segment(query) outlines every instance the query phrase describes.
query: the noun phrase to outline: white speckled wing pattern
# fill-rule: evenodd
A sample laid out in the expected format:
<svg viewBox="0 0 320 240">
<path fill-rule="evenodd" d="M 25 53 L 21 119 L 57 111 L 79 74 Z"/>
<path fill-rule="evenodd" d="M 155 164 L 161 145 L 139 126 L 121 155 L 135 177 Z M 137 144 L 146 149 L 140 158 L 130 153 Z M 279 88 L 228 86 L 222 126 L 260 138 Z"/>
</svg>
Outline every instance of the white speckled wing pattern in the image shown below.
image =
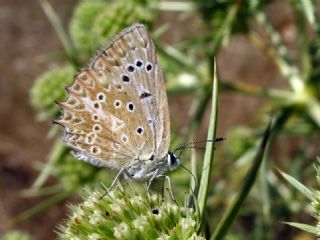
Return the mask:
<svg viewBox="0 0 320 240">
<path fill-rule="evenodd" d="M 80 159 L 98 166 L 104 166 L 119 169 L 129 166 L 132 162 L 138 159 L 142 161 L 149 160 L 156 161 L 164 158 L 168 152 L 170 137 L 170 124 L 167 99 L 163 77 L 155 53 L 155 48 L 145 27 L 140 24 L 134 24 L 121 32 L 104 47 L 92 61 L 88 68 L 79 73 L 75 78 L 74 84 L 66 88 L 69 97 L 64 102 L 58 103 L 63 111 L 63 117 L 55 122 L 65 127 L 64 142 L 73 149 L 76 156 Z"/>
</svg>

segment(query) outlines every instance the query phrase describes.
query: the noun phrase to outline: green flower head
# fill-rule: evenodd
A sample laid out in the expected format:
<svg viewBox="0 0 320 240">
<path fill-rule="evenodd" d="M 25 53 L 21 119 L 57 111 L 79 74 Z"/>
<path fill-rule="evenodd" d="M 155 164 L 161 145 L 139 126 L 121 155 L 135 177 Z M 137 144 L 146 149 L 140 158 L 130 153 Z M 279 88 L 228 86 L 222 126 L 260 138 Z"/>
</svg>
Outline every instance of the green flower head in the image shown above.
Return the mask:
<svg viewBox="0 0 320 240">
<path fill-rule="evenodd" d="M 60 239 L 156 239 L 205 239 L 200 236 L 198 236 L 196 232 L 199 227 L 197 215 L 192 208 L 181 207 L 170 201 L 164 200 L 158 194 L 139 194 L 133 191 L 127 191 L 111 190 L 102 198 L 105 193 L 98 191 L 91 193 L 87 193 L 87 198 L 84 202 L 77 206 L 71 206 L 72 214 L 67 222 L 66 226 L 60 228 Z"/>
</svg>

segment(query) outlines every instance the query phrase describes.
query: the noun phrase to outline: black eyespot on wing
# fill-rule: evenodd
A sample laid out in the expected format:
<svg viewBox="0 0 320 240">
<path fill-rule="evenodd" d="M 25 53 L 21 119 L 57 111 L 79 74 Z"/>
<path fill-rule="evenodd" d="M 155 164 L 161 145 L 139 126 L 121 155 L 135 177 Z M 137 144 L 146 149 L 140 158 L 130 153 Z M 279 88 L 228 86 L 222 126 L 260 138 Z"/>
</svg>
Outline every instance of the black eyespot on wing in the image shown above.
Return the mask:
<svg viewBox="0 0 320 240">
<path fill-rule="evenodd" d="M 127 70 L 130 72 L 134 72 L 135 69 L 134 66 L 130 65 L 127 67 Z"/>
<path fill-rule="evenodd" d="M 151 96 L 153 95 L 147 92 L 143 92 L 140 96 L 140 99 L 143 99 Z"/>
<path fill-rule="evenodd" d="M 123 82 L 129 82 L 130 80 L 128 76 L 127 75 L 123 75 L 122 78 Z"/>
<path fill-rule="evenodd" d="M 141 135 L 143 131 L 144 130 L 140 127 L 138 127 L 136 131 L 139 135 Z"/>
<path fill-rule="evenodd" d="M 147 63 L 146 69 L 147 71 L 151 71 L 152 67 L 153 66 L 149 63 L 148 65 Z"/>
<path fill-rule="evenodd" d="M 143 62 L 139 60 L 136 62 L 136 66 L 139 67 L 141 67 L 143 64 Z"/>
<path fill-rule="evenodd" d="M 98 109 L 100 105 L 98 104 L 100 103 L 94 103 L 94 108 Z"/>
</svg>

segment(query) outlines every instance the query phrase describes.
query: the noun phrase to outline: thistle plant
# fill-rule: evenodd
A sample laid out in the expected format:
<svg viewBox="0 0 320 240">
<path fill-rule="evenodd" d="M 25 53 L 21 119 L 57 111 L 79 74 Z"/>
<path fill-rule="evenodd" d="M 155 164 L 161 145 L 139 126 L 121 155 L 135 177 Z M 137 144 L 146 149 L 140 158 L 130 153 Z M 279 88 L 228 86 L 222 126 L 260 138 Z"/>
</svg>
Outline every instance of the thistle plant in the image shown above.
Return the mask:
<svg viewBox="0 0 320 240">
<path fill-rule="evenodd" d="M 80 1 L 76 7 L 68 28 L 64 27 L 51 6 L 46 1 L 42 1 L 43 9 L 56 30 L 64 47 L 65 66 L 45 73 L 36 80 L 31 92 L 31 102 L 38 111 L 41 119 L 49 121 L 58 114 L 54 101 L 63 99 L 65 95 L 63 88 L 65 84 L 70 84 L 74 75 L 101 45 L 122 29 L 134 22 L 141 22 L 149 27 L 167 80 L 166 84 L 168 92 L 171 96 L 183 93 L 193 97 L 189 112 L 190 123 L 172 138 L 194 141 L 205 118 L 206 109 L 212 104 L 209 128 L 207 138 L 214 139 L 217 126 L 217 99 L 218 91 L 255 97 L 264 100 L 264 104 L 248 122 L 252 126 L 234 127 L 227 136 L 224 151 L 217 148 L 217 156 L 214 150 L 215 146 L 208 142 L 202 163 L 196 154 L 185 153 L 184 159 L 191 159 L 192 175 L 201 182 L 200 186 L 193 178 L 176 178 L 184 184 L 177 183 L 176 186 L 188 186 L 189 181 L 199 208 L 199 213 L 194 210 L 189 215 L 193 231 L 189 236 L 221 239 L 231 232 L 241 240 L 241 233 L 254 239 L 271 239 L 276 237 L 274 230 L 282 213 L 279 209 L 288 209 L 288 216 L 294 215 L 296 210 L 286 201 L 287 197 L 280 189 L 288 190 L 274 172 L 274 165 L 282 165 L 295 175 L 303 177 L 310 167 L 307 163 L 308 159 L 300 156 L 315 140 L 320 128 L 320 90 L 319 51 L 320 21 L 315 11 L 315 1 L 285 1 L 297 17 L 296 22 L 298 35 L 296 55 L 289 51 L 279 32 L 265 12 L 265 8 L 274 2 L 261 0 L 239 1 L 216 1 L 206 0 L 191 2 L 146 1 L 142 0 L 118 1 L 95 0 L 93 1 Z M 225 81 L 221 75 L 219 81 L 211 81 L 214 74 L 214 58 L 222 48 L 226 47 L 235 34 L 241 35 L 276 67 L 285 83 L 283 88 L 262 88 L 256 85 L 239 82 Z M 40 192 L 45 190 L 44 184 L 50 175 L 56 176 L 60 187 L 66 192 L 56 199 L 56 194 L 47 206 L 63 199 L 86 185 L 95 186 L 110 180 L 102 171 L 87 165 L 72 158 L 64 146 L 55 143 L 49 156 L 49 160 L 41 172 L 32 189 Z M 74 208 L 72 215 L 84 207 L 86 211 L 81 213 L 79 227 L 72 216 L 61 233 L 61 237 L 67 239 L 83 234 L 94 239 L 99 239 L 105 232 L 95 232 L 90 219 L 94 219 L 94 209 L 98 208 L 97 217 L 108 225 L 104 230 L 111 236 L 132 233 L 135 226 L 129 215 L 122 214 L 115 224 L 110 224 L 106 215 L 100 215 L 109 206 L 110 196 L 101 200 L 96 198 L 98 193 L 88 190 L 85 202 Z M 156 17 L 163 12 L 179 13 L 186 17 L 200 14 L 203 20 L 202 27 L 206 30 L 189 39 L 172 44 L 162 43 L 159 39 L 167 31 L 172 30 L 169 22 L 154 29 Z M 292 136 L 303 139 L 297 148 L 298 155 L 275 163 L 272 149 L 273 143 Z M 255 222 L 254 231 L 248 231 L 239 225 L 233 228 L 232 224 L 239 213 L 250 217 Z M 116 202 L 125 202 L 124 207 L 132 210 L 135 217 L 152 213 L 134 211 L 125 193 L 113 191 L 112 195 Z M 180 232 L 184 212 L 177 206 L 178 212 L 174 224 Z M 266 134 L 264 130 L 270 117 L 266 112 L 273 112 L 274 122 Z M 143 196 L 132 192 L 131 197 L 141 196 L 146 205 L 151 204 L 152 196 Z M 168 236 L 169 227 L 158 233 L 157 237 L 165 240 Z M 83 205 L 91 200 L 91 196 L 95 196 L 95 203 L 89 208 Z M 219 175 L 219 169 L 228 172 L 229 179 L 223 174 Z M 260 27 L 263 35 L 252 26 L 252 22 Z M 158 208 L 165 212 L 167 205 L 158 204 Z M 153 235 L 157 225 L 148 225 Z M 205 226 L 213 232 L 204 233 Z M 309 31 L 313 31 L 313 37 L 307 37 Z M 240 212 L 240 206 L 248 211 Z M 214 173 L 216 182 L 211 182 Z M 180 193 L 190 191 L 178 189 Z M 186 174 L 183 170 L 176 174 Z M 257 178 L 259 167 L 261 175 Z M 221 158 L 229 161 L 217 161 Z M 235 200 L 229 200 L 236 194 Z M 56 137 L 56 130 L 51 136 Z M 252 188 L 251 196 L 247 197 Z M 314 201 L 315 208 L 319 205 Z M 270 134 L 269 142 L 266 136 Z M 232 158 L 232 166 L 226 164 L 230 163 Z"/>
<path fill-rule="evenodd" d="M 55 101 L 59 100 L 63 100 L 66 96 L 64 88 L 67 85 L 71 84 L 73 80 L 73 77 L 76 71 L 75 68 L 70 65 L 68 65 L 55 69 L 50 70 L 40 76 L 36 79 L 30 93 L 31 101 L 32 104 L 39 112 L 38 118 L 44 120 L 52 118 L 57 116 L 59 112 L 58 107 L 55 105 Z"/>
<path fill-rule="evenodd" d="M 69 27 L 70 35 L 74 45 L 77 50 L 79 55 L 78 58 L 82 59 L 85 63 L 108 39 L 110 39 L 117 33 L 132 23 L 138 21 L 147 24 L 151 23 L 155 16 L 153 9 L 150 8 L 150 5 L 155 3 L 155 1 L 127 1 L 123 0 L 111 2 L 100 0 L 96 0 L 92 1 L 81 1 L 74 11 L 74 14 Z"/>
</svg>

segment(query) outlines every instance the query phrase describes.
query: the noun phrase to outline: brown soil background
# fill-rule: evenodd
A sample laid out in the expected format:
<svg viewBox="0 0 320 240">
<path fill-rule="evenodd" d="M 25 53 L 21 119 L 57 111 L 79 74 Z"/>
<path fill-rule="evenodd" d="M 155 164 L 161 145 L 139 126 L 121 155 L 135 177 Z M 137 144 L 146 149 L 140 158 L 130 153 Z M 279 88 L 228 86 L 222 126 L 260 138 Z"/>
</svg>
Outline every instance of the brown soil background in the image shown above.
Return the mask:
<svg viewBox="0 0 320 240">
<path fill-rule="evenodd" d="M 8 220 L 42 200 L 21 198 L 20 191 L 29 187 L 37 176 L 38 172 L 35 168 L 35 161 L 45 162 L 47 154 L 52 144 L 46 137 L 50 123 L 40 123 L 35 120 L 35 112 L 29 103 L 29 90 L 35 78 L 40 74 L 56 64 L 52 62 L 44 61 L 42 57 L 47 53 L 62 50 L 62 46 L 57 36 L 36 0 L 0 0 L 0 66 L 1 70 L 0 83 L 0 235 L 9 229 Z M 242 36 L 236 36 L 231 41 L 229 46 L 221 50 L 218 57 L 219 71 L 222 79 L 229 81 L 241 81 L 265 87 L 282 87 L 286 84 L 279 74 L 274 64 L 255 48 Z M 224 93 L 220 97 L 219 130 L 218 135 L 224 136 L 227 131 L 240 124 L 254 125 L 257 114 L 256 109 L 262 102 L 256 98 Z M 55 239 L 57 235 L 52 231 L 65 216 L 65 202 L 63 202 L 12 228 L 26 230 L 36 239 Z M 266 9 L 274 24 L 281 33 L 285 42 L 290 48 L 294 49 L 296 37 L 293 14 L 290 9 L 280 2 L 279 4 L 274 4 Z M 178 21 L 174 13 L 160 15 L 158 22 L 172 22 L 172 29 L 179 29 L 168 34 L 162 40 L 169 42 L 181 39 L 190 32 L 196 34 L 199 19 L 188 23 Z M 191 98 L 184 96 L 169 98 L 173 126 L 180 126 L 186 123 L 180 121 L 186 118 Z M 61 17 L 66 25 L 71 16 L 73 8 L 77 1 L 73 0 L 56 0 L 51 2 L 55 10 Z M 289 157 L 295 153 L 293 145 L 279 143 L 276 148 L 280 153 Z M 203 122 L 202 135 L 206 132 L 207 122 Z M 316 156 L 316 148 L 308 154 Z"/>
</svg>

